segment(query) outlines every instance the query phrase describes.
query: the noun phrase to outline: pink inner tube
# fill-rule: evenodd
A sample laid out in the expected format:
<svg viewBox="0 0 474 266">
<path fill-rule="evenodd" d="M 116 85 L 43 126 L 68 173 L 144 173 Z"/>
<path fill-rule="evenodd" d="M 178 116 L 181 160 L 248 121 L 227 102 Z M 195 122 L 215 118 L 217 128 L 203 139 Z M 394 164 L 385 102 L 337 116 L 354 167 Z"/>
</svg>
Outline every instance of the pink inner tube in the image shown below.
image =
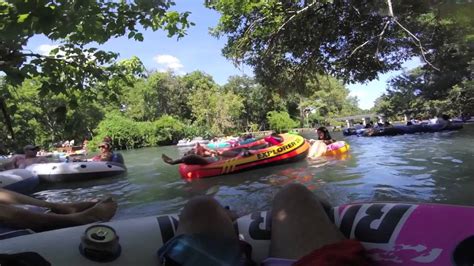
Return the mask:
<svg viewBox="0 0 474 266">
<path fill-rule="evenodd" d="M 346 143 L 343 141 L 339 141 L 335 142 L 331 144 L 327 145 L 327 151 L 330 151 L 339 149 L 345 146 Z"/>
</svg>

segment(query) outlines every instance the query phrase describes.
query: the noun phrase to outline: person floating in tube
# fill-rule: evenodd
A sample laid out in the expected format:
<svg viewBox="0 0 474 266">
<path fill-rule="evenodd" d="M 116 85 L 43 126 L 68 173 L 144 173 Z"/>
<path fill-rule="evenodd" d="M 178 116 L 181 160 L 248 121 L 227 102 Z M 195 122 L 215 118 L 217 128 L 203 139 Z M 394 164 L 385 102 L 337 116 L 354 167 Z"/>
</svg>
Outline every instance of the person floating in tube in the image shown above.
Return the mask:
<svg viewBox="0 0 474 266">
<path fill-rule="evenodd" d="M 41 163 L 46 163 L 49 161 L 44 157 L 38 157 L 37 154 L 40 149 L 40 146 L 36 145 L 27 145 L 23 148 L 24 154 L 19 154 L 14 156 L 5 163 L 0 167 L 6 170 L 18 168 L 25 168 L 30 165 L 32 164 Z"/>
<path fill-rule="evenodd" d="M 91 161 L 112 161 L 113 156 L 112 147 L 110 143 L 108 142 L 102 142 L 99 146 L 100 154 L 97 155 L 92 158 Z"/>
</svg>

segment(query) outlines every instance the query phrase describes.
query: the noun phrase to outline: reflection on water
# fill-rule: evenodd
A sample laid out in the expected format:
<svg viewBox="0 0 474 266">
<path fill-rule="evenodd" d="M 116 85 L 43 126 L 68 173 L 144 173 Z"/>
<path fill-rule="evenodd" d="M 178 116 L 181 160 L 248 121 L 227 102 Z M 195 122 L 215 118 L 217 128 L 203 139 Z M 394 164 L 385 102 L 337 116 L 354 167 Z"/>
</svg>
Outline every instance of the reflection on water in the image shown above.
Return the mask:
<svg viewBox="0 0 474 266">
<path fill-rule="evenodd" d="M 179 212 L 187 200 L 198 195 L 212 195 L 241 215 L 251 211 L 269 208 L 274 195 L 283 185 L 294 182 L 302 183 L 318 195 L 327 199 L 334 204 L 365 201 L 391 201 L 434 202 L 469 205 L 474 205 L 474 197 L 470 196 L 474 188 L 474 181 L 471 176 L 474 170 L 473 149 L 474 125 L 466 125 L 462 131 L 369 138 L 352 136 L 345 138 L 335 132 L 334 137 L 348 141 L 352 149 L 347 156 L 286 164 L 186 183 L 180 179 L 176 166 L 165 165 L 161 160 L 162 152 L 174 158 L 180 156 L 187 150 L 173 146 L 142 149 L 123 152 L 128 169 L 128 175 L 121 178 L 98 180 L 85 183 L 45 186 L 34 196 L 54 201 L 64 201 L 88 199 L 111 195 L 119 201 L 119 210 L 115 219 Z"/>
</svg>

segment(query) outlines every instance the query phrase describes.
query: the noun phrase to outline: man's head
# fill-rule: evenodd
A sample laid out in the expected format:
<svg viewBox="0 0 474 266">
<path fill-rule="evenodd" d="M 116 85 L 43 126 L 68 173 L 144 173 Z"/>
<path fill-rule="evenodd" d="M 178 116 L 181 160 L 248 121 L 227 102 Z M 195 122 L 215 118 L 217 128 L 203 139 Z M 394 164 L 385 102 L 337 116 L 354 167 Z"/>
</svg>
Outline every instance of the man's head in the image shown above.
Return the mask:
<svg viewBox="0 0 474 266">
<path fill-rule="evenodd" d="M 105 152 L 104 151 L 106 152 L 111 150 L 111 144 L 107 142 L 102 142 L 98 147 L 101 152 Z"/>
<path fill-rule="evenodd" d="M 24 150 L 26 158 L 27 157 L 36 157 L 38 150 L 39 152 L 40 147 L 36 145 L 32 145 L 31 144 L 24 146 L 23 150 Z"/>
</svg>

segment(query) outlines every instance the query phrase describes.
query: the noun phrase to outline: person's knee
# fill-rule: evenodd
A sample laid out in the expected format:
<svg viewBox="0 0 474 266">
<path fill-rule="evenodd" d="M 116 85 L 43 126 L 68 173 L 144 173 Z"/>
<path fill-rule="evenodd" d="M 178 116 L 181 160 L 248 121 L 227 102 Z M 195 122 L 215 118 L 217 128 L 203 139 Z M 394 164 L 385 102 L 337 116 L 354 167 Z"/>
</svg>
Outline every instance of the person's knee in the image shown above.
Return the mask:
<svg viewBox="0 0 474 266">
<path fill-rule="evenodd" d="M 287 185 L 279 191 L 275 197 L 275 198 L 288 199 L 297 199 L 301 198 L 303 199 L 309 197 L 315 197 L 313 193 L 304 186 L 304 185 L 296 183 L 292 183 Z"/>
<path fill-rule="evenodd" d="M 192 199 L 188 201 L 183 210 L 182 215 L 188 215 L 205 214 L 218 212 L 222 207 L 214 198 L 207 196 L 200 196 Z"/>
</svg>

